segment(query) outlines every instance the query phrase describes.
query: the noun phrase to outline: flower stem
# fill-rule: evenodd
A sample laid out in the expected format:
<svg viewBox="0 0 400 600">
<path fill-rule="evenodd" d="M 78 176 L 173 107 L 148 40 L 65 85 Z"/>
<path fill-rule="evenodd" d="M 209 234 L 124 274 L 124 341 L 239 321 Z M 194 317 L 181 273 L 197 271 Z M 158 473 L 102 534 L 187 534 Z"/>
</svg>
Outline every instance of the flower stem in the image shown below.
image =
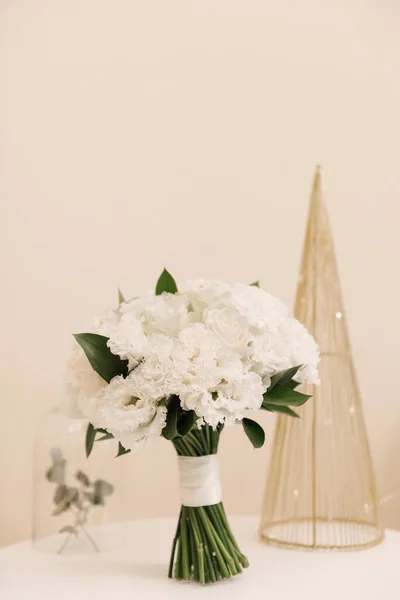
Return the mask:
<svg viewBox="0 0 400 600">
<path fill-rule="evenodd" d="M 240 564 L 241 562 L 242 567 L 247 568 L 249 567 L 249 563 L 247 557 L 242 554 L 229 526 L 223 505 L 222 501 L 219 505 L 216 505 L 216 509 L 218 512 L 226 532 L 239 558 Z"/>
<path fill-rule="evenodd" d="M 195 541 L 195 546 L 197 550 L 198 564 L 199 582 L 204 585 L 205 582 L 204 556 L 204 544 L 203 544 L 199 527 L 197 520 L 196 512 L 194 508 L 188 508 L 188 513 L 190 517 Z"/>
<path fill-rule="evenodd" d="M 195 542 L 194 534 L 193 529 L 193 525 L 190 519 L 188 519 L 188 525 L 190 533 L 189 537 L 190 541 L 191 556 L 193 567 L 193 575 L 195 580 L 197 581 L 199 580 L 198 563 L 196 555 Z"/>
<path fill-rule="evenodd" d="M 217 532 L 220 539 L 223 543 L 226 549 L 229 553 L 234 562 L 236 571 L 241 572 L 242 570 L 240 562 L 239 555 L 240 554 L 232 543 L 228 535 L 225 526 L 221 523 L 218 512 L 217 505 L 213 505 L 211 506 L 205 507 L 205 509 L 209 515 L 212 523 L 214 527 Z"/>
<path fill-rule="evenodd" d="M 181 538 L 179 538 L 178 543 L 177 559 L 175 567 L 175 578 L 180 579 L 182 578 L 182 545 Z"/>
<path fill-rule="evenodd" d="M 212 550 L 215 554 L 219 567 L 221 574 L 224 578 L 230 578 L 230 573 L 219 546 L 213 534 L 213 530 L 205 512 L 204 511 L 203 507 L 199 507 L 198 509 L 200 517 L 204 526 L 206 533 L 207 538 L 209 539 Z"/>
<path fill-rule="evenodd" d="M 168 576 L 186 580 L 193 579 L 203 584 L 215 582 L 222 578 L 229 578 L 241 572 L 243 567 L 248 567 L 248 560 L 241 552 L 229 526 L 222 503 L 201 507 L 192 507 L 182 506 L 175 537 L 173 542 Z M 193 429 L 183 437 L 174 438 L 173 443 L 179 455 L 192 457 L 216 454 L 222 426 L 214 430 L 208 426 L 203 426 L 200 430 Z"/>
<path fill-rule="evenodd" d="M 187 440 L 184 438 L 182 438 L 182 443 L 183 445 L 186 449 L 188 453 L 187 455 L 190 456 L 197 456 L 197 454 L 195 450 L 188 440 Z"/>
<path fill-rule="evenodd" d="M 211 442 L 210 427 L 205 427 L 205 433 L 207 444 L 208 453 L 211 453 Z"/>
<path fill-rule="evenodd" d="M 182 555 L 182 575 L 184 580 L 189 580 L 190 576 L 189 561 L 189 548 L 187 530 L 187 513 L 188 509 L 182 505 L 181 528 Z"/>
<path fill-rule="evenodd" d="M 173 577 L 173 567 L 176 548 L 177 543 L 179 539 L 180 529 L 180 522 L 182 514 L 182 510 L 181 510 L 175 535 L 173 542 L 170 561 L 169 566 L 168 575 L 169 579 Z"/>
<path fill-rule="evenodd" d="M 189 440 L 193 447 L 199 454 L 200 455 L 202 455 L 203 450 L 202 446 L 197 439 L 194 434 L 190 433 L 188 433 L 185 437 Z"/>
<path fill-rule="evenodd" d="M 217 578 L 214 567 L 212 557 L 213 559 L 213 557 L 209 548 L 208 540 L 204 545 L 205 556 L 209 574 L 209 578 L 210 578 L 212 582 L 216 582 Z M 199 526 L 201 534 L 201 537 L 205 540 L 207 540 L 207 536 L 206 536 L 204 528 L 201 521 L 199 521 Z"/>
</svg>

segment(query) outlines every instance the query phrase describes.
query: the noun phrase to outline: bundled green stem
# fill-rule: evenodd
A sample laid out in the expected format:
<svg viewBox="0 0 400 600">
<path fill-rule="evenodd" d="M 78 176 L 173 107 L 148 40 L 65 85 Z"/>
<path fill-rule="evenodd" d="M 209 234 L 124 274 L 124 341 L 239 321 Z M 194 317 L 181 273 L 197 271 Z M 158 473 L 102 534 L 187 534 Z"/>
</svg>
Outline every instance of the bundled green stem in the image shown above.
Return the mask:
<svg viewBox="0 0 400 600">
<path fill-rule="evenodd" d="M 201 507 L 192 507 L 182 506 L 176 533 L 173 544 L 169 569 L 169 577 L 186 580 L 195 580 L 203 584 L 212 583 L 224 578 L 228 578 L 241 572 L 243 568 L 248 567 L 248 560 L 241 552 L 229 526 L 222 502 L 217 504 Z M 219 438 L 222 427 L 214 431 L 210 426 L 204 426 L 201 430 L 193 429 L 183 437 L 172 439 L 178 455 L 191 457 L 204 456 L 217 453 Z"/>
</svg>

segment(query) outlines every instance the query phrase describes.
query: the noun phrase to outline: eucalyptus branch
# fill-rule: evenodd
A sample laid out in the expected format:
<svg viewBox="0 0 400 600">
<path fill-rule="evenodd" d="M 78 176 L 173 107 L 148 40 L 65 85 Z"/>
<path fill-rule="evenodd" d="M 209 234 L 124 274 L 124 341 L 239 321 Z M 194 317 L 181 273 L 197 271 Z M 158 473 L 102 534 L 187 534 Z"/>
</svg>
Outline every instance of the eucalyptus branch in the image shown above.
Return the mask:
<svg viewBox="0 0 400 600">
<path fill-rule="evenodd" d="M 57 516 L 69 511 L 74 517 L 72 524 L 68 524 L 61 528 L 60 533 L 68 533 L 57 552 L 61 554 L 67 546 L 73 536 L 78 537 L 78 531 L 82 532 L 97 553 L 100 551 L 98 546 L 86 527 L 89 515 L 95 507 L 104 505 L 106 497 L 112 494 L 114 490 L 113 486 L 104 480 L 100 479 L 91 482 L 88 476 L 80 470 L 76 472 L 75 477 L 77 484 L 76 486 L 68 486 L 65 481 L 66 461 L 62 456 L 60 449 L 54 449 L 52 452 L 53 463 L 46 473 L 46 477 L 49 482 L 57 484 L 53 500 L 55 507 L 52 513 L 53 516 Z"/>
</svg>

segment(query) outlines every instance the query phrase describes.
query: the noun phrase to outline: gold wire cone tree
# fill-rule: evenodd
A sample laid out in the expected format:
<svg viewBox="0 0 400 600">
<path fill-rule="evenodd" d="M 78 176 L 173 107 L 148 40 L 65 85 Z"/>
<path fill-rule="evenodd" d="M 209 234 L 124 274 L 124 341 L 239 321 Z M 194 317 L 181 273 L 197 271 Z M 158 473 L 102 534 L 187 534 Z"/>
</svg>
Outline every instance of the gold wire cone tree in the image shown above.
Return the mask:
<svg viewBox="0 0 400 600">
<path fill-rule="evenodd" d="M 315 174 L 295 305 L 295 315 L 307 328 L 321 347 L 320 386 L 304 385 L 304 391 L 314 396 L 298 411 L 300 420 L 280 415 L 277 420 L 259 534 L 264 540 L 280 546 L 310 549 L 361 549 L 379 543 L 384 537 L 378 521 L 378 502 L 371 459 L 354 365 L 352 359 L 332 236 L 328 216 L 321 192 L 321 176 L 319 166 Z"/>
</svg>

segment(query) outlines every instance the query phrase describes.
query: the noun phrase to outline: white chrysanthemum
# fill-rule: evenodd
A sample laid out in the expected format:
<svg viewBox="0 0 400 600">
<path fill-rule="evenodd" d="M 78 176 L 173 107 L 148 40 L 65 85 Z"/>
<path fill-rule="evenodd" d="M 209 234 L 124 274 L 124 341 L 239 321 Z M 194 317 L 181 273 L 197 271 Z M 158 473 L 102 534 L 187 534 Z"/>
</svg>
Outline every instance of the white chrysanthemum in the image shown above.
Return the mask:
<svg viewBox="0 0 400 600">
<path fill-rule="evenodd" d="M 166 421 L 166 407 L 152 401 L 135 396 L 136 388 L 134 379 L 130 375 L 125 379 L 121 376 L 115 377 L 105 389 L 99 402 L 96 417 L 92 422 L 95 426 L 106 428 L 125 448 L 135 451 L 146 446 L 151 439 L 160 436 Z"/>
<path fill-rule="evenodd" d="M 81 347 L 75 343 L 68 366 L 66 386 L 67 396 L 67 402 L 62 403 L 61 410 L 68 416 L 75 418 L 82 418 L 86 417 L 90 419 L 96 415 L 98 401 L 101 396 L 107 383 L 94 371 Z"/>
</svg>

